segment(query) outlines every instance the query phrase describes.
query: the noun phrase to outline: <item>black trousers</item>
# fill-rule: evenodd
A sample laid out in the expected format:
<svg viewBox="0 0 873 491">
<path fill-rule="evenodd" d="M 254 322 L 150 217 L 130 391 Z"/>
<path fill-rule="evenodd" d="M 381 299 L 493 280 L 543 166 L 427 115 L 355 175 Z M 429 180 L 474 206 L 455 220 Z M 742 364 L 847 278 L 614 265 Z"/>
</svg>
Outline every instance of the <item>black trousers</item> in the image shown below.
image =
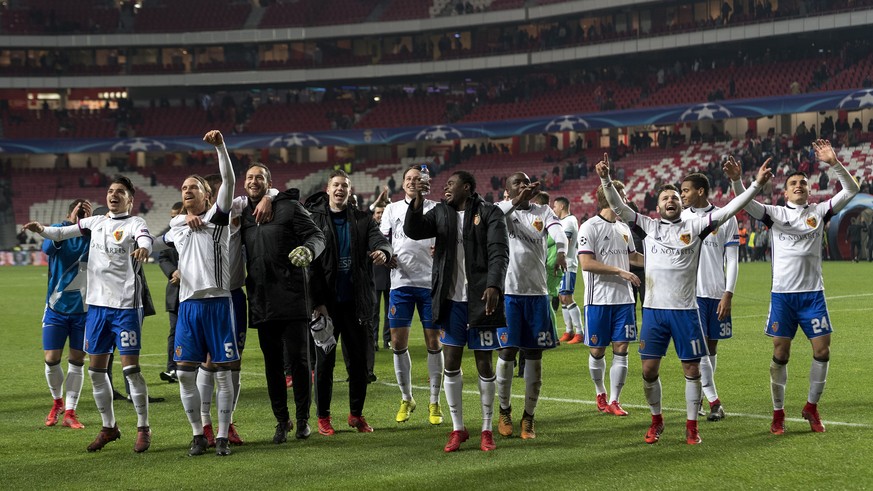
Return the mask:
<svg viewBox="0 0 873 491">
<path fill-rule="evenodd" d="M 177 369 L 174 359 L 174 352 L 175 348 L 174 344 L 177 320 L 177 312 L 168 312 L 170 327 L 167 344 L 167 371 L 170 372 Z"/>
<path fill-rule="evenodd" d="M 259 344 L 264 357 L 266 383 L 273 413 L 278 422 L 284 422 L 290 419 L 287 401 L 287 390 L 285 382 L 285 352 L 290 355 L 291 374 L 294 380 L 293 391 L 297 420 L 308 420 L 310 415 L 311 395 L 311 379 L 308 359 L 309 331 L 308 322 L 304 320 L 298 321 L 270 321 L 253 326 L 258 330 Z"/>
<path fill-rule="evenodd" d="M 349 396 L 350 414 L 361 417 L 366 397 L 368 376 L 367 361 L 367 343 L 373 343 L 368 332 L 371 329 L 369 323 L 362 323 L 358 321 L 353 303 L 337 304 L 329 313 L 334 324 L 334 335 L 341 348 L 346 361 L 346 365 L 349 381 Z M 316 371 L 316 394 L 317 414 L 320 418 L 330 416 L 330 410 L 337 349 L 333 349 L 329 354 L 325 355 L 323 351 L 317 348 Z M 297 379 L 295 375 L 295 388 Z"/>
<path fill-rule="evenodd" d="M 389 311 L 389 298 L 390 290 L 377 290 L 376 302 L 374 309 L 373 331 L 375 339 L 379 339 L 379 331 L 381 326 L 383 345 L 387 347 L 388 344 L 391 340 L 388 317 Z M 380 301 L 384 304 L 380 307 Z"/>
</svg>

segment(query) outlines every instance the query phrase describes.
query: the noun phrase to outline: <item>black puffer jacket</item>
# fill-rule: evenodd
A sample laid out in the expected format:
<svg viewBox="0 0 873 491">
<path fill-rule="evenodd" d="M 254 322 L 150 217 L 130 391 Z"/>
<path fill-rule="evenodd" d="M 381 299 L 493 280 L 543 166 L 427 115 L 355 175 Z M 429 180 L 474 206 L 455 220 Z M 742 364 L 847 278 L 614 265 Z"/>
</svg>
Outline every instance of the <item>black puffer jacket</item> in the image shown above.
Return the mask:
<svg viewBox="0 0 873 491">
<path fill-rule="evenodd" d="M 313 251 L 315 259 L 322 254 L 325 246 L 324 234 L 312 219 L 309 213 L 298 200 L 299 193 L 295 188 L 275 196 L 272 205 L 274 218 L 269 222 L 257 225 L 253 215 L 256 205 L 250 200 L 242 215 L 241 235 L 246 252 L 247 268 L 246 287 L 249 305 L 249 316 L 252 327 L 257 328 L 259 323 L 281 320 L 306 320 L 310 318 L 312 305 L 307 302 L 305 296 L 305 278 L 303 270 L 292 265 L 287 256 L 296 247 L 303 245 Z"/>
<path fill-rule="evenodd" d="M 494 287 L 503 293 L 509 260 L 508 235 L 503 212 L 496 206 L 483 200 L 477 193 L 468 200 L 464 217 L 463 232 L 466 271 L 468 286 L 468 322 L 470 327 L 505 327 L 506 323 L 503 300 L 498 301 L 498 307 L 491 316 L 485 315 L 485 305 L 482 297 L 486 288 Z M 418 240 L 436 237 L 432 277 L 433 317 L 436 322 L 443 322 L 450 312 L 446 305 L 449 299 L 453 271 L 457 258 L 456 246 L 458 238 L 457 210 L 441 202 L 424 215 L 422 207 L 409 206 L 404 225 L 404 232 L 409 238 Z"/>
<path fill-rule="evenodd" d="M 370 214 L 350 206 L 345 209 L 350 226 L 352 263 L 352 279 L 356 316 L 360 324 L 371 325 L 375 300 L 375 288 L 369 252 L 380 250 L 385 252 L 389 261 L 393 254 L 393 248 L 379 230 L 378 226 Z M 310 281 L 313 306 L 325 305 L 330 313 L 336 305 L 336 275 L 338 268 L 338 250 L 336 234 L 330 214 L 327 192 L 320 192 L 309 197 L 306 202 L 306 207 L 310 212 L 314 221 L 324 234 L 326 244 L 324 253 L 312 264 Z"/>
</svg>

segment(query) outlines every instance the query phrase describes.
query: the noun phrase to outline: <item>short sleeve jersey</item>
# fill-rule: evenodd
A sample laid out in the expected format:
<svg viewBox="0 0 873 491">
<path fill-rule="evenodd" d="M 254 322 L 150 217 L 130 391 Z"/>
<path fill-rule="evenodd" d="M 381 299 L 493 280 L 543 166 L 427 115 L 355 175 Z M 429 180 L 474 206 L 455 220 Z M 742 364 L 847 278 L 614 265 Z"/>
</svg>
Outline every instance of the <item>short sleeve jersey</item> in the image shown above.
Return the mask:
<svg viewBox="0 0 873 491">
<path fill-rule="evenodd" d="M 578 253 L 592 255 L 596 261 L 628 271 L 630 267 L 629 254 L 635 252 L 634 242 L 628 225 L 620 221 L 611 222 L 601 216 L 597 215 L 584 222 L 579 230 L 578 247 Z M 585 287 L 584 296 L 584 305 L 614 305 L 631 304 L 635 303 L 631 283 L 615 275 L 598 274 L 585 271 L 583 275 Z"/>
<path fill-rule="evenodd" d="M 435 244 L 435 239 L 414 240 L 407 237 L 404 232 L 403 227 L 409 203 L 404 200 L 391 203 L 385 208 L 380 225 L 380 231 L 390 241 L 397 259 L 397 267 L 391 270 L 391 289 L 396 289 L 402 287 L 413 287 L 431 289 L 433 258 L 431 254 L 431 247 Z M 423 213 L 426 213 L 437 204 L 431 200 L 424 200 Z"/>
<path fill-rule="evenodd" d="M 468 284 L 466 274 L 466 260 L 463 231 L 465 211 L 457 211 L 457 223 L 458 228 L 456 242 L 456 260 L 455 265 L 452 271 L 451 285 L 449 293 L 450 299 L 455 302 L 468 302 L 467 296 Z"/>
<path fill-rule="evenodd" d="M 229 297 L 230 266 L 229 261 L 229 214 L 220 210 L 217 205 L 213 205 L 201 218 L 205 226 L 199 230 L 194 230 L 185 223 L 179 224 L 175 221 L 169 232 L 164 235 L 164 241 L 176 248 L 179 253 L 180 290 L 179 295 L 180 302 L 193 299 Z"/>
<path fill-rule="evenodd" d="M 644 239 L 645 272 L 646 280 L 644 307 L 655 309 L 684 310 L 697 309 L 696 290 L 698 263 L 703 238 L 711 233 L 710 216 L 682 219 L 672 222 L 661 219 L 653 219 L 636 213 L 634 222 L 640 226 L 646 235 Z"/>
<path fill-rule="evenodd" d="M 528 210 L 512 209 L 511 202 L 505 201 L 498 204 L 504 213 L 508 231 L 510 259 L 506 276 L 505 293 L 516 295 L 548 295 L 546 264 L 548 229 L 554 226 L 561 226 L 559 219 L 548 206 L 531 203 Z"/>
<path fill-rule="evenodd" d="M 727 247 L 737 247 L 739 243 L 738 225 L 735 217 L 731 217 L 728 221 L 720 226 L 703 239 L 697 276 L 697 296 L 712 299 L 721 299 L 725 291 L 726 284 L 725 269 L 725 251 Z M 704 217 L 720 208 L 712 205 L 703 209 L 686 208 L 682 214 L 682 219 L 688 219 L 694 217 Z"/>
<path fill-rule="evenodd" d="M 569 215 L 560 220 L 561 223 L 568 241 L 566 256 L 567 271 L 572 272 L 576 272 L 578 267 L 577 247 L 578 243 L 579 225 L 576 217 L 572 215 Z"/>
<path fill-rule="evenodd" d="M 831 200 L 822 203 L 797 207 L 793 205 L 780 206 L 764 205 L 765 214 L 761 221 L 771 229 L 770 239 L 772 250 L 772 292 L 777 293 L 812 292 L 824 290 L 821 263 L 821 254 L 824 225 L 832 215 Z"/>
<path fill-rule="evenodd" d="M 142 218 L 128 215 L 113 217 L 101 215 L 79 219 L 78 226 L 84 235 L 90 235 L 90 250 L 88 264 L 88 290 L 85 298 L 88 305 L 122 309 L 142 308 L 142 285 L 138 273 L 142 265 L 130 256 L 138 248 L 137 239 L 141 237 L 151 237 L 146 222 Z"/>
</svg>

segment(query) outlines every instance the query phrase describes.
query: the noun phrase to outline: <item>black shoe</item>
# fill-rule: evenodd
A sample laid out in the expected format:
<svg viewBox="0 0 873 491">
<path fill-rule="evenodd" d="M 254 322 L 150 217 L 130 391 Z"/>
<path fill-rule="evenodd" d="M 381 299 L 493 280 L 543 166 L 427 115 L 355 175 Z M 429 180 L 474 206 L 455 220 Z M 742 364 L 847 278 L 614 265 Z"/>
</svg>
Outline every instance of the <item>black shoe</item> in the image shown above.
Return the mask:
<svg viewBox="0 0 873 491">
<path fill-rule="evenodd" d="M 379 346 L 377 342 L 374 346 L 374 351 L 379 351 L 380 347 L 379 349 Z"/>
<path fill-rule="evenodd" d="M 374 373 L 370 373 L 369 375 L 368 373 L 368 384 L 371 383 L 375 382 L 379 379 L 377 377 Z"/>
<path fill-rule="evenodd" d="M 195 435 L 193 438 L 188 452 L 189 456 L 196 456 L 203 455 L 206 451 L 208 447 L 208 442 L 205 436 L 201 434 L 202 435 Z"/>
<path fill-rule="evenodd" d="M 229 438 L 216 438 L 216 456 L 227 456 L 231 454 L 231 451 L 229 447 Z"/>
<path fill-rule="evenodd" d="M 173 371 L 167 370 L 169 371 L 161 372 L 159 375 L 160 379 L 169 383 L 178 383 L 178 379 L 176 376 L 175 371 Z"/>
<path fill-rule="evenodd" d="M 273 443 L 278 444 L 285 443 L 287 440 L 287 433 L 293 429 L 293 424 L 289 421 L 285 422 L 279 422 L 276 426 L 275 433 L 273 439 Z"/>
<path fill-rule="evenodd" d="M 308 421 L 304 419 L 301 419 L 297 421 L 296 439 L 306 439 L 310 436 L 311 432 L 310 426 L 308 425 Z"/>
</svg>

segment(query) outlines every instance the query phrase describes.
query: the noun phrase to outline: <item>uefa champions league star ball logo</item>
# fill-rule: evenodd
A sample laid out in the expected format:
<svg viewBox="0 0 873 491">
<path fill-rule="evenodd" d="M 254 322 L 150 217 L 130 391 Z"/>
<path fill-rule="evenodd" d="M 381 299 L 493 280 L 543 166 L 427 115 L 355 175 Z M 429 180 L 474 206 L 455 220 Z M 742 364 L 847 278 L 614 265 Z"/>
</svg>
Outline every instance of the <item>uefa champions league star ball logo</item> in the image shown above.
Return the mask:
<svg viewBox="0 0 873 491">
<path fill-rule="evenodd" d="M 443 125 L 436 125 L 424 129 L 417 134 L 415 139 L 418 140 L 436 141 L 438 144 L 445 140 L 450 140 L 463 138 L 463 133 L 455 128 Z"/>
<path fill-rule="evenodd" d="M 308 146 L 321 146 L 322 144 L 318 138 L 306 133 L 289 133 L 274 139 L 269 144 L 270 147 L 292 147 L 297 146 L 301 147 Z"/>
<path fill-rule="evenodd" d="M 873 106 L 873 89 L 863 89 L 865 90 L 856 91 L 842 99 L 839 104 L 839 108 L 844 109 L 859 109 Z"/>
<path fill-rule="evenodd" d="M 718 120 L 729 118 L 733 116 L 732 112 L 720 104 L 710 103 L 704 103 L 695 105 L 686 110 L 680 117 L 680 121 Z"/>
<path fill-rule="evenodd" d="M 111 148 L 112 151 L 125 151 L 130 152 L 141 151 L 145 152 L 159 150 L 166 150 L 166 145 L 157 140 L 137 137 L 138 138 L 127 139 L 115 144 Z"/>
<path fill-rule="evenodd" d="M 585 130 L 589 128 L 588 122 L 583 118 L 573 115 L 565 115 L 552 120 L 545 126 L 544 131 L 547 132 L 553 132 L 576 131 Z"/>
</svg>

